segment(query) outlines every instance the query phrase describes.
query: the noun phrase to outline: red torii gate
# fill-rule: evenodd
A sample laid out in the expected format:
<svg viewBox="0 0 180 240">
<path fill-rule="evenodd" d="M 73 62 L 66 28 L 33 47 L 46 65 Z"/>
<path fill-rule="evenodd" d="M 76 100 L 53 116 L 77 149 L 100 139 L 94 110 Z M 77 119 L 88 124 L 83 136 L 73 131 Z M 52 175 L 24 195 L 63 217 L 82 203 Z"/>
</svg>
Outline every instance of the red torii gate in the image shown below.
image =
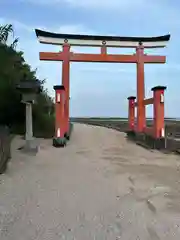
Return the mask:
<svg viewBox="0 0 180 240">
<path fill-rule="evenodd" d="M 150 55 L 144 54 L 144 48 L 160 48 L 165 47 L 170 38 L 170 35 L 161 36 L 157 37 L 128 37 L 106 36 L 81 35 L 67 34 L 61 34 L 48 32 L 36 29 L 36 35 L 40 43 L 58 45 L 62 45 L 64 49 L 60 52 L 40 52 L 40 60 L 51 61 L 62 61 L 62 84 L 65 89 L 64 94 L 65 98 L 64 103 L 64 117 L 61 121 L 63 122 L 64 129 L 61 129 L 61 134 L 68 134 L 70 130 L 69 117 L 69 96 L 70 66 L 70 62 L 96 62 L 119 63 L 136 63 L 137 67 L 137 128 L 137 132 L 143 132 L 143 130 L 146 125 L 146 121 L 144 100 L 145 96 L 144 75 L 144 63 L 159 63 L 161 64 L 166 62 L 166 57 L 164 56 Z M 81 46 L 100 47 L 100 54 L 75 53 L 71 52 L 70 49 L 71 46 Z M 126 48 L 136 48 L 136 53 L 131 55 L 121 54 L 107 54 L 107 47 Z M 56 114 L 56 126 L 58 121 L 60 120 Z M 58 137 L 56 132 L 57 139 Z"/>
</svg>

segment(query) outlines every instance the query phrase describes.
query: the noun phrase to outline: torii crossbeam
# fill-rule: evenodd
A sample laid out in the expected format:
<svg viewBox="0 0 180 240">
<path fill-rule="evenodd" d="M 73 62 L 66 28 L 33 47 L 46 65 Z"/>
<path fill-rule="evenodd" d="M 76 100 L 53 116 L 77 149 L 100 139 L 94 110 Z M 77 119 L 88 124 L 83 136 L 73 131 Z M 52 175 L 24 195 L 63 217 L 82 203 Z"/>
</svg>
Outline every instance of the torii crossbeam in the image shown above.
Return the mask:
<svg viewBox="0 0 180 240">
<path fill-rule="evenodd" d="M 145 110 L 145 106 L 143 103 L 145 97 L 144 76 L 144 64 L 149 64 L 156 63 L 161 64 L 166 62 L 166 57 L 164 56 L 150 55 L 144 54 L 144 48 L 161 48 L 165 47 L 170 38 L 170 35 L 161 36 L 157 37 L 128 37 L 108 36 L 86 35 L 64 34 L 53 33 L 40 30 L 36 28 L 36 35 L 40 43 L 58 45 L 62 45 L 64 49 L 60 52 L 40 52 L 40 60 L 51 61 L 62 61 L 62 84 L 65 88 L 65 121 L 66 129 L 65 127 L 66 134 L 69 130 L 69 82 L 70 62 L 96 62 L 119 63 L 135 63 L 137 66 L 137 102 L 138 106 L 137 111 L 137 131 L 140 132 L 142 131 L 146 124 Z M 74 53 L 70 51 L 70 46 L 81 46 L 100 47 L 100 53 L 98 54 Z M 136 53 L 131 55 L 117 54 L 107 54 L 107 47 L 122 48 L 136 48 Z"/>
</svg>

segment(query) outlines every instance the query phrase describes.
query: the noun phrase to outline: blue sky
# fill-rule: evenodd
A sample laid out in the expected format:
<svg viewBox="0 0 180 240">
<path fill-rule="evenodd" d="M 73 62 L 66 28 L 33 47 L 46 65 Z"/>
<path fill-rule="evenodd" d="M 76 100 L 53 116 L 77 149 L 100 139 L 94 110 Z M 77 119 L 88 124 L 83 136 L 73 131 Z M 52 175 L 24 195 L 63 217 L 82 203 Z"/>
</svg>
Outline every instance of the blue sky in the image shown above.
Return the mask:
<svg viewBox="0 0 180 240">
<path fill-rule="evenodd" d="M 180 117 L 180 58 L 178 59 L 180 52 L 180 2 L 177 0 L 88 0 L 0 0 L 0 24 L 7 23 L 13 23 L 15 30 L 15 34 L 19 39 L 18 49 L 24 50 L 26 61 L 34 68 L 38 68 L 37 76 L 43 79 L 47 79 L 46 86 L 51 96 L 54 96 L 53 85 L 57 84 L 61 84 L 61 63 L 55 62 L 47 62 L 39 61 L 39 51 L 60 51 L 61 47 L 39 44 L 34 33 L 34 28 L 39 28 L 51 31 L 67 33 L 91 34 L 103 34 L 123 36 L 156 36 L 171 33 L 171 40 L 166 49 L 151 50 L 147 53 L 156 54 L 166 54 L 168 63 L 160 65 L 145 65 L 146 98 L 151 96 L 151 87 L 158 85 L 163 85 L 167 86 L 167 90 L 165 94 L 166 116 L 171 117 Z M 130 95 L 136 95 L 136 66 L 132 64 L 114 64 L 92 63 L 71 63 L 71 104 L 70 108 L 71 116 L 112 116 L 127 117 L 127 97 Z M 133 49 L 109 49 L 109 53 L 132 53 Z M 75 48 L 74 51 L 85 52 L 97 52 L 99 49 L 83 48 Z M 152 107 L 148 105 L 147 110 L 147 116 L 152 116 Z"/>
</svg>

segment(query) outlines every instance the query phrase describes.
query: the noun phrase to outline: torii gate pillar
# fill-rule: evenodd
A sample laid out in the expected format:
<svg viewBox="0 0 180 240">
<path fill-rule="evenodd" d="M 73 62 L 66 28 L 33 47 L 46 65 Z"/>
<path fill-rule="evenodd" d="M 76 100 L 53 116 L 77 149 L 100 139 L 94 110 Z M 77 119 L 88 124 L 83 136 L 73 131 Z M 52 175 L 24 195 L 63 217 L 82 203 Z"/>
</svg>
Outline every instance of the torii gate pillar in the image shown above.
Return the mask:
<svg viewBox="0 0 180 240">
<path fill-rule="evenodd" d="M 70 86 L 70 58 L 69 60 L 70 52 L 70 45 L 68 44 L 64 44 L 63 47 L 63 53 L 64 57 L 62 63 L 62 85 L 64 86 L 65 90 L 65 101 L 64 112 L 65 130 L 65 136 L 67 136 L 70 130 L 69 127 L 70 127 L 69 120 L 69 104 Z"/>
<path fill-rule="evenodd" d="M 144 47 L 141 45 L 140 45 L 136 48 L 137 62 L 136 64 L 137 68 L 137 102 L 138 106 L 137 111 L 137 127 L 136 131 L 139 132 L 143 132 L 146 126 L 146 114 L 144 102 L 143 102 L 145 98 L 145 92 L 144 75 Z"/>
<path fill-rule="evenodd" d="M 53 146 L 58 147 L 63 147 L 66 145 L 65 130 L 66 132 L 65 125 L 65 107 L 65 89 L 63 85 L 56 85 L 55 87 L 54 85 L 55 95 L 55 135 L 53 141 Z"/>
</svg>

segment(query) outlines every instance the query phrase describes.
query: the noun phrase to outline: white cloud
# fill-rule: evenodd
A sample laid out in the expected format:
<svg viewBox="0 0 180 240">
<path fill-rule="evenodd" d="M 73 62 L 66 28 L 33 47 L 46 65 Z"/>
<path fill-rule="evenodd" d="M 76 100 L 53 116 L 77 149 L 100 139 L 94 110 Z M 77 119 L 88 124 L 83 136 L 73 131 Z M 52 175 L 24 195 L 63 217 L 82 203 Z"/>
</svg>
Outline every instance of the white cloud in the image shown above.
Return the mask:
<svg viewBox="0 0 180 240">
<path fill-rule="evenodd" d="M 101 0 L 37 0 L 18 0 L 25 3 L 29 2 L 35 5 L 43 5 L 47 7 L 58 8 L 68 7 L 79 8 L 96 11 L 103 15 L 107 15 L 106 9 L 108 12 L 108 16 L 114 13 L 118 14 L 121 13 L 125 18 L 126 23 L 132 19 L 139 18 L 139 21 L 143 21 L 139 24 L 142 26 L 145 24 L 147 26 L 148 32 L 152 31 L 148 28 L 152 23 L 156 23 L 158 27 L 156 29 L 153 29 L 153 32 L 156 32 L 158 28 L 158 35 L 162 31 L 164 34 L 164 31 L 172 31 L 175 29 L 179 28 L 179 13 L 178 9 L 173 6 L 171 2 L 159 0 Z M 117 20 L 120 19 L 117 15 Z M 80 33 L 84 33 L 84 30 Z M 128 17 L 127 12 L 129 15 Z M 138 32 L 138 30 L 135 31 Z"/>
<path fill-rule="evenodd" d="M 76 34 L 95 34 L 95 32 L 94 31 L 89 29 L 82 24 L 76 24 L 74 25 L 63 25 L 58 28 L 60 29 L 57 29 L 57 32 L 61 33 Z"/>
<path fill-rule="evenodd" d="M 178 26 L 179 24 L 179 11 L 170 3 L 166 2 L 163 0 L 107 0 L 37 0 L 19 0 L 19 1 L 27 3 L 28 2 L 36 5 L 53 6 L 51 7 L 61 8 L 65 6 L 62 4 L 75 8 L 82 8 L 88 10 L 95 10 L 102 11 L 107 10 L 111 14 L 112 10 L 118 12 L 116 11 L 123 13 L 123 14 L 127 12 L 130 14 L 142 14 L 142 18 L 144 17 L 148 17 L 149 19 L 149 15 L 154 16 L 158 21 L 162 21 L 165 25 L 169 26 L 171 25 Z"/>
<path fill-rule="evenodd" d="M 100 1 L 96 0 L 64 0 L 64 2 L 66 2 L 71 5 L 76 7 L 93 8 L 109 9 L 110 8 L 117 9 L 122 8 L 120 9 L 129 8 L 133 8 L 140 5 L 145 0 L 135 0 L 137 1 L 131 0 L 98 0 Z"/>
<path fill-rule="evenodd" d="M 111 66 L 107 68 L 107 64 L 106 62 L 106 66 L 102 67 L 103 66 L 95 66 L 96 64 L 93 66 L 84 66 L 84 65 L 78 69 L 81 71 L 86 72 L 94 72 L 98 73 L 96 72 L 109 73 L 113 74 L 120 73 L 127 73 L 132 74 L 130 73 L 135 73 L 135 69 L 133 68 L 134 69 L 127 67 L 123 67 L 119 65 L 119 67 L 112 67 L 114 66 L 113 64 L 109 64 L 108 66 Z"/>
<path fill-rule="evenodd" d="M 33 28 L 32 27 L 28 25 L 13 19 L 5 18 L 0 18 L 0 24 L 12 24 L 15 29 L 21 29 L 26 31 L 31 32 Z"/>
<path fill-rule="evenodd" d="M 65 3 L 73 7 L 91 8 L 96 9 L 96 8 L 101 9 L 116 9 L 121 10 L 133 8 L 141 6 L 144 2 L 148 1 L 146 0 L 135 0 L 137 1 L 131 0 L 89 0 L 37 0 L 39 1 L 33 0 L 19 0 L 23 2 L 28 2 L 38 5 L 36 4 L 43 5 L 50 5 L 57 6 L 61 7 L 63 3 Z"/>
<path fill-rule="evenodd" d="M 12 24 L 16 32 L 16 30 L 18 30 L 30 32 L 34 32 L 34 30 L 35 28 L 47 31 L 55 32 L 60 33 L 77 34 L 95 34 L 95 32 L 94 31 L 89 29 L 85 26 L 82 24 L 70 24 L 58 26 L 57 25 L 50 28 L 49 28 L 46 26 L 45 25 L 43 26 L 34 25 L 34 26 L 27 24 L 21 22 L 14 19 L 4 18 L 0 18 L 0 24 Z"/>
</svg>

